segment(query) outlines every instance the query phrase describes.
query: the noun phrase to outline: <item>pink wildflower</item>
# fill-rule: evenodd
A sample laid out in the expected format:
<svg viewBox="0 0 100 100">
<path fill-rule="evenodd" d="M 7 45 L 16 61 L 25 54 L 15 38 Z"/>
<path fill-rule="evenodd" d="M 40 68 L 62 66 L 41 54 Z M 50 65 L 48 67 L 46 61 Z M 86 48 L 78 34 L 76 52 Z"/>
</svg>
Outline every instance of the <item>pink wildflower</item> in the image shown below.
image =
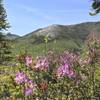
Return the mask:
<svg viewBox="0 0 100 100">
<path fill-rule="evenodd" d="M 75 72 L 70 68 L 68 64 L 63 64 L 65 65 L 61 65 L 57 70 L 57 75 L 59 79 L 59 77 L 68 76 L 69 78 L 74 77 L 75 77 Z"/>
<path fill-rule="evenodd" d="M 62 77 L 65 76 L 68 68 L 68 64 L 67 64 L 60 66 L 57 70 L 57 75 L 58 77 Z"/>
<path fill-rule="evenodd" d="M 16 75 L 15 79 L 14 79 L 17 84 L 20 84 L 26 81 L 27 79 L 26 75 L 22 72 L 18 72 Z"/>
<path fill-rule="evenodd" d="M 71 53 L 67 51 L 66 51 L 61 55 L 60 56 L 59 62 L 62 64 L 66 64 L 66 63 L 70 65 L 74 64 L 73 63 L 73 61 L 74 63 L 77 58 L 77 55 L 73 54 L 75 53 Z"/>
<path fill-rule="evenodd" d="M 68 69 L 66 73 L 69 78 L 74 77 L 75 77 L 75 72 L 74 71 L 70 69 L 69 71 Z"/>
<path fill-rule="evenodd" d="M 26 88 L 24 91 L 25 96 L 30 96 L 28 95 L 32 94 L 33 90 L 32 88 Z"/>
<path fill-rule="evenodd" d="M 48 59 L 44 57 L 45 58 L 38 58 L 35 66 L 33 67 L 36 69 L 43 71 L 44 69 L 44 71 L 48 70 L 49 66 L 49 64 Z"/>
<path fill-rule="evenodd" d="M 32 57 L 30 56 L 26 56 L 25 59 L 26 66 L 30 66 L 32 63 Z"/>
</svg>

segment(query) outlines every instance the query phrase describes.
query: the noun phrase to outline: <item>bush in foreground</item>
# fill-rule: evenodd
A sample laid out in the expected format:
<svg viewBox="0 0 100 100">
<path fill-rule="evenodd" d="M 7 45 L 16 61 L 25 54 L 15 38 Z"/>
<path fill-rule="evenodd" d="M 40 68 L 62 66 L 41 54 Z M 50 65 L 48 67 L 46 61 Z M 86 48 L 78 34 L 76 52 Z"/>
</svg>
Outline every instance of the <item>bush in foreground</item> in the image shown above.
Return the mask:
<svg viewBox="0 0 100 100">
<path fill-rule="evenodd" d="M 52 100 L 50 99 L 57 100 L 86 100 L 87 98 L 90 99 L 93 97 L 100 97 L 100 75 L 99 77 L 100 69 L 100 62 L 99 64 L 100 58 L 100 41 L 96 38 L 94 34 L 90 35 L 85 44 L 84 48 L 81 53 L 76 53 L 68 51 L 66 51 L 60 54 L 56 54 L 55 52 L 50 51 L 43 56 L 38 57 L 34 59 L 30 56 L 26 54 L 17 56 L 17 59 L 20 63 L 20 65 L 14 73 L 10 75 L 11 77 L 10 82 L 6 84 L 3 84 L 2 93 L 2 97 L 15 99 L 20 99 L 18 98 L 29 100 Z"/>
</svg>

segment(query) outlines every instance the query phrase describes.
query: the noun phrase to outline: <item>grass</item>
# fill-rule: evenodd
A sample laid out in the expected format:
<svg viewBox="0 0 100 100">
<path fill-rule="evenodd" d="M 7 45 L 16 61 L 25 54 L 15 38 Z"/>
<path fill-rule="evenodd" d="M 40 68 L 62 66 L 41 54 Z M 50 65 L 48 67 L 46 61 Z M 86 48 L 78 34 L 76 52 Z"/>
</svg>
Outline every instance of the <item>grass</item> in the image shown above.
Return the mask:
<svg viewBox="0 0 100 100">
<path fill-rule="evenodd" d="M 15 56 L 17 54 L 24 53 L 22 52 L 27 51 L 27 53 L 35 57 L 41 55 L 45 54 L 45 43 L 34 44 L 24 43 L 26 44 L 17 43 L 15 44 L 13 44 L 12 54 Z M 59 40 L 55 40 L 47 43 L 46 45 L 47 51 L 50 50 L 52 50 L 58 52 L 62 52 L 66 50 L 79 50 L 80 45 L 79 45 L 75 42 L 71 40 L 66 40 L 63 39 Z"/>
</svg>

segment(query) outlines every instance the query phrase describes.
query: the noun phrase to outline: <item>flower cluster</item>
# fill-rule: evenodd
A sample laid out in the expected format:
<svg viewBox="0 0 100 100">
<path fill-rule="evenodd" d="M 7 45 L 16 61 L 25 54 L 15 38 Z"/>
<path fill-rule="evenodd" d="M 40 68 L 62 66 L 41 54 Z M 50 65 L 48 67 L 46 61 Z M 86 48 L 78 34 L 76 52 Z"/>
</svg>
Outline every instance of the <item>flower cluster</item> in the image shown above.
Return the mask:
<svg viewBox="0 0 100 100">
<path fill-rule="evenodd" d="M 59 62 L 62 64 L 66 64 L 66 63 L 70 65 L 72 65 L 74 61 L 75 62 L 77 58 L 77 55 L 73 53 L 71 53 L 67 51 L 66 51 L 61 55 L 60 56 Z"/>
<path fill-rule="evenodd" d="M 37 90 L 36 89 L 37 84 L 36 86 L 36 84 L 31 81 L 33 80 L 28 79 L 27 83 L 26 84 L 26 88 L 24 90 L 24 94 L 27 96 L 33 93 L 33 91 Z"/>
<path fill-rule="evenodd" d="M 31 56 L 26 56 L 25 58 L 25 62 L 26 66 L 29 66 L 27 67 L 31 66 L 33 61 Z"/>
<path fill-rule="evenodd" d="M 47 71 L 49 68 L 49 62 L 47 58 L 45 57 L 38 57 L 36 63 L 37 64 L 33 67 L 37 70 L 44 71 Z"/>
<path fill-rule="evenodd" d="M 59 68 L 58 66 L 57 73 L 58 78 L 65 76 L 66 76 L 70 77 L 68 78 L 75 77 L 75 72 L 70 68 L 68 64 L 63 64 L 65 65 L 61 65 Z"/>
<path fill-rule="evenodd" d="M 16 75 L 15 79 L 14 79 L 17 84 L 19 85 L 23 84 L 21 85 L 25 85 L 24 92 L 24 93 L 26 96 L 30 95 L 33 91 L 33 89 L 34 91 L 36 86 L 37 85 L 33 84 L 32 80 L 30 80 L 24 72 L 18 72 Z"/>
<path fill-rule="evenodd" d="M 15 74 L 17 75 L 16 76 L 15 79 L 14 79 L 17 84 L 19 84 L 23 83 L 27 81 L 27 77 L 25 73 L 23 72 L 19 72 Z"/>
</svg>

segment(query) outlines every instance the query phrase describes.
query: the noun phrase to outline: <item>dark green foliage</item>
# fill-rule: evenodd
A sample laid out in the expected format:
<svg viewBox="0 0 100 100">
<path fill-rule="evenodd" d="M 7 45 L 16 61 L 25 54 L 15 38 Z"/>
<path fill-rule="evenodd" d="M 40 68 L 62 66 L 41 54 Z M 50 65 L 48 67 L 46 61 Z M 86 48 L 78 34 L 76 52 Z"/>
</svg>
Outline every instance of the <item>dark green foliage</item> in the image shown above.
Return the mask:
<svg viewBox="0 0 100 100">
<path fill-rule="evenodd" d="M 93 1 L 92 6 L 92 7 L 94 11 L 94 13 L 90 13 L 90 15 L 95 15 L 99 13 L 100 13 L 100 0 L 91 0 Z"/>
<path fill-rule="evenodd" d="M 2 2 L 3 4 L 3 0 L 0 0 L 0 64 L 1 64 L 6 61 L 9 61 L 11 59 L 10 54 L 11 53 L 10 48 L 10 44 L 9 39 L 8 41 L 3 33 L 3 30 L 5 30 L 9 27 L 9 23 L 8 25 L 6 18 L 7 17 L 6 12 L 4 8 Z"/>
<path fill-rule="evenodd" d="M 8 25 L 6 18 L 7 18 L 6 12 L 4 8 L 2 3 L 3 1 L 4 0 L 0 0 L 0 31 L 8 28 L 9 27 L 9 23 Z"/>
<path fill-rule="evenodd" d="M 4 38 L 6 37 L 4 35 L 3 36 L 1 32 L 0 37 L 1 35 L 0 40 L 0 64 L 1 64 L 6 61 L 10 61 L 12 57 L 11 58 L 11 54 L 10 56 L 11 52 L 10 41 Z"/>
</svg>

